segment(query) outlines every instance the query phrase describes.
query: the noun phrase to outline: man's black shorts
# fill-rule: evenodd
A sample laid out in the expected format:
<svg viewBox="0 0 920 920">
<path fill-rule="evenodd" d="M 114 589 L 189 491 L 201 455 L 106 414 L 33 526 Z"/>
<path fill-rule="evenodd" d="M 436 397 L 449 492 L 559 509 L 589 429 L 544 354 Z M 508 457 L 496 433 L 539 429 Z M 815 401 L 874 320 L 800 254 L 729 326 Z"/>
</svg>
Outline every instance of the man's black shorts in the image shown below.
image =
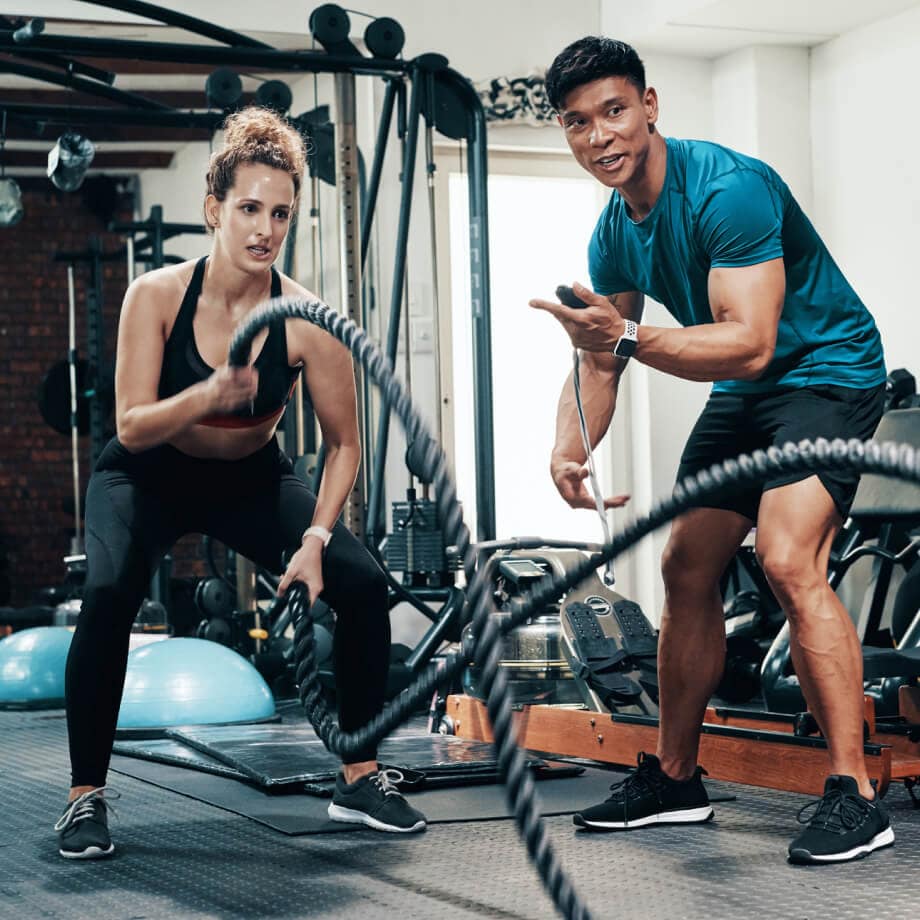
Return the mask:
<svg viewBox="0 0 920 920">
<path fill-rule="evenodd" d="M 718 392 L 711 395 L 690 435 L 682 456 L 677 481 L 736 455 L 804 439 L 836 438 L 865 440 L 873 436 L 883 411 L 885 388 L 883 384 L 868 390 L 826 385 L 754 395 L 740 395 Z M 706 502 L 706 506 L 734 511 L 756 522 L 762 491 L 802 480 L 812 475 L 806 471 L 768 479 L 763 485 L 747 490 L 735 490 Z M 842 518 L 846 519 L 858 485 L 858 475 L 835 471 L 818 473 L 819 478 L 831 496 Z"/>
</svg>

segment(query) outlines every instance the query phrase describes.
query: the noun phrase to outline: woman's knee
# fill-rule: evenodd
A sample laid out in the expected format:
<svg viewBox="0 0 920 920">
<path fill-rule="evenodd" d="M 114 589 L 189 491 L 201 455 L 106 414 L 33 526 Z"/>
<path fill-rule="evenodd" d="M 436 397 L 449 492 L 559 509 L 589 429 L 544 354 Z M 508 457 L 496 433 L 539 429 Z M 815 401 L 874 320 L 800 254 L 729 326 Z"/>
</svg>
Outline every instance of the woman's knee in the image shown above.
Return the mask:
<svg viewBox="0 0 920 920">
<path fill-rule="evenodd" d="M 88 584 L 84 589 L 79 620 L 84 623 L 96 623 L 101 622 L 114 625 L 127 623 L 129 627 L 133 623 L 143 598 L 144 590 L 125 583 L 112 582 Z"/>
<path fill-rule="evenodd" d="M 354 611 L 387 609 L 388 585 L 386 578 L 381 568 L 369 553 L 363 552 L 352 557 L 324 575 L 324 595 L 335 599 L 333 605 L 338 610 L 346 606 Z"/>
</svg>

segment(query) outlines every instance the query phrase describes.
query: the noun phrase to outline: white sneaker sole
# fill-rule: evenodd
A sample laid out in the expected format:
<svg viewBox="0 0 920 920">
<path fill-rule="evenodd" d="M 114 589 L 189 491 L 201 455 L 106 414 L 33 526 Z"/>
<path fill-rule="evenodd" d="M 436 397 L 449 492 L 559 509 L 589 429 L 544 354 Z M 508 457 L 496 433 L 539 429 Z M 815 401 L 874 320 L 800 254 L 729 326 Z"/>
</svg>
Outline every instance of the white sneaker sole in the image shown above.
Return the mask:
<svg viewBox="0 0 920 920">
<path fill-rule="evenodd" d="M 603 830 L 629 830 L 651 825 L 662 824 L 703 823 L 711 819 L 714 814 L 712 807 L 708 805 L 703 807 L 659 813 L 624 822 L 586 820 L 580 815 L 575 816 L 577 825 L 590 829 Z"/>
<path fill-rule="evenodd" d="M 822 863 L 843 862 L 859 858 L 881 848 L 893 845 L 895 839 L 893 830 L 890 826 L 877 834 L 867 843 L 843 852 L 831 854 L 813 854 L 809 851 L 804 849 L 790 849 L 789 854 L 790 858 L 793 862 L 806 863 Z"/>
<path fill-rule="evenodd" d="M 69 852 L 59 848 L 59 852 L 62 857 L 69 859 L 94 859 L 111 855 L 115 849 L 114 844 L 110 844 L 108 848 L 104 850 L 96 846 L 92 846 L 81 852 Z"/>
<path fill-rule="evenodd" d="M 333 804 L 329 804 L 327 813 L 331 820 L 345 823 L 362 824 L 376 830 L 391 833 L 411 833 L 423 830 L 426 826 L 426 822 L 422 820 L 409 827 L 401 827 L 384 823 L 363 812 Z"/>
</svg>

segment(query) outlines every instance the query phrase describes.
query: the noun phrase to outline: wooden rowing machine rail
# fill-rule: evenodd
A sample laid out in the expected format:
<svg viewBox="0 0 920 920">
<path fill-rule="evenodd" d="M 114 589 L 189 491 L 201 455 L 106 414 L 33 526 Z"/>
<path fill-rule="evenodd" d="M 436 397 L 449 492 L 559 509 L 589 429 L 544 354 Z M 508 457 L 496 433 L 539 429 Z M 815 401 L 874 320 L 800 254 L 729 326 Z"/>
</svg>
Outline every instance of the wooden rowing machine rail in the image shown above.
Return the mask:
<svg viewBox="0 0 920 920">
<path fill-rule="evenodd" d="M 827 744 L 822 737 L 800 737 L 794 734 L 794 715 L 709 708 L 706 712 L 700 743 L 699 761 L 711 778 L 794 792 L 821 795 L 828 770 Z M 634 766 L 640 751 L 655 752 L 659 730 L 656 719 L 645 716 L 603 714 L 581 709 L 534 705 L 522 707 L 514 716 L 519 746 L 546 755 L 576 757 L 625 766 Z M 866 700 L 870 737 L 864 747 L 867 770 L 883 795 L 891 781 L 920 777 L 920 740 L 911 740 L 911 732 L 888 730 L 883 722 L 876 726 L 871 698 Z M 466 695 L 451 695 L 447 701 L 446 715 L 455 735 L 471 740 L 492 741 L 492 731 L 484 703 Z M 903 693 L 904 698 L 920 708 L 920 700 Z"/>
</svg>

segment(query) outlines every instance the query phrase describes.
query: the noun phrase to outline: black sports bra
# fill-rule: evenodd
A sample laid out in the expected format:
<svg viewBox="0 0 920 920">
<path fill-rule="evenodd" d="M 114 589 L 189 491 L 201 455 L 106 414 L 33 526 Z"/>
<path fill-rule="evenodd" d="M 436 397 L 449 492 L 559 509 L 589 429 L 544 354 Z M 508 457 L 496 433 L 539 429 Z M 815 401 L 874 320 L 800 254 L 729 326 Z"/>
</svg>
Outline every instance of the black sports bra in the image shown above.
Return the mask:
<svg viewBox="0 0 920 920">
<path fill-rule="evenodd" d="M 285 326 L 284 319 L 271 324 L 268 335 L 254 364 L 259 373 L 259 384 L 256 397 L 251 407 L 247 406 L 230 413 L 210 416 L 197 423 L 214 427 L 241 428 L 255 427 L 272 418 L 285 408 L 302 368 L 289 366 Z M 202 286 L 207 257 L 203 257 L 197 263 L 170 334 L 165 346 L 158 391 L 160 399 L 165 399 L 209 377 L 214 369 L 207 365 L 199 353 L 194 336 L 193 322 Z M 273 266 L 271 272 L 271 297 L 281 295 L 281 278 Z"/>
</svg>

